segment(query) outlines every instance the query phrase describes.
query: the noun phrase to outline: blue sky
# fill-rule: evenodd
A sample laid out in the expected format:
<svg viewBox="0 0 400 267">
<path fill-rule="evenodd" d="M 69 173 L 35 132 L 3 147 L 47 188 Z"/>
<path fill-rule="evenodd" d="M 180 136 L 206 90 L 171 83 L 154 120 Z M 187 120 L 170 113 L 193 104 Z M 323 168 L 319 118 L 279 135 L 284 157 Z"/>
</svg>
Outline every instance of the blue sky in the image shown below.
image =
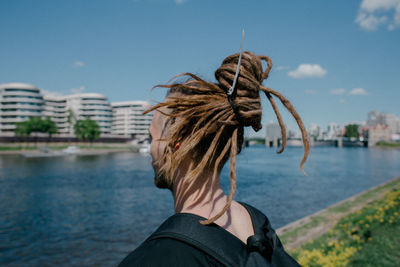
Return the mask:
<svg viewBox="0 0 400 267">
<path fill-rule="evenodd" d="M 244 49 L 256 53 L 270 56 L 274 64 L 271 75 L 263 84 L 283 93 L 295 106 L 307 126 L 313 122 L 325 126 L 330 122 L 344 123 L 354 121 L 364 121 L 369 110 L 400 114 L 400 0 L 336 0 L 332 1 L 310 0 L 305 1 L 217 0 L 136 0 L 114 1 L 108 0 L 36 1 L 2 0 L 0 4 L 0 83 L 13 82 L 24 82 L 33 84 L 44 90 L 64 94 L 78 91 L 103 93 L 112 101 L 139 100 L 161 100 L 165 93 L 157 88 L 150 96 L 150 90 L 155 84 L 165 83 L 174 75 L 184 72 L 192 72 L 208 80 L 214 81 L 213 74 L 225 57 L 239 50 L 241 30 L 246 29 Z M 263 122 L 276 121 L 270 105 L 265 100 Z M 295 128 L 295 124 L 286 111 L 283 116 L 290 128 Z"/>
</svg>

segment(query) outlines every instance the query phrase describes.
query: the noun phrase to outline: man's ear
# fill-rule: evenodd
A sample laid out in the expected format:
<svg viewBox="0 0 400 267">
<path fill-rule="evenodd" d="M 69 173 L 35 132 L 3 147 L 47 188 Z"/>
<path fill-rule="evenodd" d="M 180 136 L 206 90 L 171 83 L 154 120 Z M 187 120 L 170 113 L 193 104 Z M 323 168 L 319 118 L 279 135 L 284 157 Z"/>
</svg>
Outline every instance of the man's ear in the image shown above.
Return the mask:
<svg viewBox="0 0 400 267">
<path fill-rule="evenodd" d="M 180 147 L 182 143 L 181 141 L 177 143 L 176 143 L 174 147 L 174 152 L 178 150 Z"/>
</svg>

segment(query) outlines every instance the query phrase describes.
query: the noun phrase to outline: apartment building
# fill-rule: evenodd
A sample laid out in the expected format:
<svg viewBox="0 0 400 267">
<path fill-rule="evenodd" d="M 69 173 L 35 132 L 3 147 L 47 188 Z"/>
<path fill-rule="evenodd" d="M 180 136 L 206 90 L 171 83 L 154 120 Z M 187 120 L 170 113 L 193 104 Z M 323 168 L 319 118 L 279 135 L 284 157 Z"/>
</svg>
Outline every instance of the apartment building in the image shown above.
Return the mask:
<svg viewBox="0 0 400 267">
<path fill-rule="evenodd" d="M 16 123 L 24 121 L 29 119 L 29 117 L 40 117 L 44 108 L 44 102 L 43 97 L 38 88 L 32 85 L 24 83 L 8 83 L 4 84 L 0 84 L 0 135 L 14 135 L 14 130 L 16 127 Z"/>
<path fill-rule="evenodd" d="M 102 135 L 107 135 L 112 134 L 112 115 L 113 117 L 112 109 L 108 101 L 107 97 L 101 94 L 95 93 L 80 93 L 66 96 L 67 110 L 71 110 L 73 117 L 77 120 L 81 120 L 89 118 L 95 121 L 100 127 Z M 73 130 L 70 126 L 70 134 L 73 134 Z"/>
<path fill-rule="evenodd" d="M 113 112 L 113 133 L 119 135 L 127 137 L 133 137 L 137 139 L 144 139 L 149 137 L 148 132 L 148 128 L 150 127 L 153 115 L 151 114 L 142 115 L 143 111 L 144 111 L 150 106 L 148 102 L 144 101 L 126 101 L 124 102 L 115 102 L 111 103 L 112 108 Z"/>
<path fill-rule="evenodd" d="M 56 125 L 58 129 L 58 133 L 61 134 L 67 134 L 69 133 L 69 129 L 70 123 L 69 125 L 68 118 L 67 101 L 65 97 L 61 96 L 55 96 L 45 95 L 43 96 L 44 100 L 44 104 L 43 115 L 45 117 L 50 117 L 51 119 Z"/>
</svg>

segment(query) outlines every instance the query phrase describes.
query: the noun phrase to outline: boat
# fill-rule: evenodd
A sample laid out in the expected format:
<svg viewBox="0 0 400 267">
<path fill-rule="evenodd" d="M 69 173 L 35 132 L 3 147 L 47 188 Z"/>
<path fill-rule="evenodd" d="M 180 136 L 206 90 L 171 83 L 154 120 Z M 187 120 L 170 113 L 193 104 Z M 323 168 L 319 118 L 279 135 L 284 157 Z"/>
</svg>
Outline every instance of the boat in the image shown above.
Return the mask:
<svg viewBox="0 0 400 267">
<path fill-rule="evenodd" d="M 68 146 L 67 148 L 62 150 L 63 153 L 66 154 L 80 154 L 81 152 L 81 150 L 75 146 Z"/>
</svg>

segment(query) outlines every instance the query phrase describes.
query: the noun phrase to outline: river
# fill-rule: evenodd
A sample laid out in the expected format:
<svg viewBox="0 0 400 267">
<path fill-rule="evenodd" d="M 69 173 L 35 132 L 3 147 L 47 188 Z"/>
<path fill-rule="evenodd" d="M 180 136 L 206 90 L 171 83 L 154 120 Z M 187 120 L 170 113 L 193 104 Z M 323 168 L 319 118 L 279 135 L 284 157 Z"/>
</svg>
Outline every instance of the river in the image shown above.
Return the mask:
<svg viewBox="0 0 400 267">
<path fill-rule="evenodd" d="M 25 158 L 18 156 L 0 155 L 0 266 L 114 266 L 145 239 L 164 219 L 173 214 L 173 200 L 170 191 L 157 189 L 153 186 L 153 172 L 151 168 L 149 156 L 132 153 L 117 153 L 108 155 L 59 157 L 49 158 Z M 299 148 L 287 148 L 283 154 L 276 154 L 274 150 L 260 146 L 248 147 L 238 156 L 237 167 L 238 178 L 235 199 L 247 202 L 266 213 L 275 229 L 329 206 L 339 201 L 400 175 L 400 150 L 356 148 L 316 147 L 311 150 L 310 156 L 305 166 L 306 176 L 301 173 L 299 166 L 303 151 Z M 224 168 L 221 179 L 224 189 L 228 188 L 228 170 Z"/>
</svg>

